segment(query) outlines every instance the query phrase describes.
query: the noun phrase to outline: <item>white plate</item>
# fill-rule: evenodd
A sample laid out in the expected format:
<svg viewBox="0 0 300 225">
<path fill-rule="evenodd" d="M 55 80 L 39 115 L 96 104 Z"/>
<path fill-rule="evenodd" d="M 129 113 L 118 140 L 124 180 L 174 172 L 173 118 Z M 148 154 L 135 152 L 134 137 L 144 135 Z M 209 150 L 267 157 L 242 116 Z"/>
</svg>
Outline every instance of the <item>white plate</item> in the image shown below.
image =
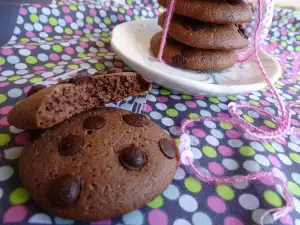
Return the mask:
<svg viewBox="0 0 300 225">
<path fill-rule="evenodd" d="M 193 94 L 214 96 L 219 95 L 232 95 L 249 92 L 256 91 L 266 86 L 264 79 L 254 61 L 249 61 L 241 65 L 236 64 L 232 68 L 224 70 L 220 72 L 194 71 L 180 69 L 158 62 L 150 50 L 150 41 L 152 36 L 161 29 L 157 24 L 157 19 L 150 19 L 128 22 L 116 26 L 112 33 L 112 38 L 111 43 L 114 50 L 127 65 L 156 83 L 175 91 Z M 272 83 L 278 80 L 281 73 L 281 69 L 277 61 L 271 56 L 262 50 L 260 50 L 260 59 Z"/>
</svg>

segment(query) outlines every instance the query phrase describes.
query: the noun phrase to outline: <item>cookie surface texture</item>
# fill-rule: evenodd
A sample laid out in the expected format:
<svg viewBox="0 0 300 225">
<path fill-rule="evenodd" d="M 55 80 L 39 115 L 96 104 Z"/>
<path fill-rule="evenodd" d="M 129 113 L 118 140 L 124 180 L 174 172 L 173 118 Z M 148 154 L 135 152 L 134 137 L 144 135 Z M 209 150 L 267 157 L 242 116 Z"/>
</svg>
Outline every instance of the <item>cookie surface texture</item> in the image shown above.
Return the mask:
<svg viewBox="0 0 300 225">
<path fill-rule="evenodd" d="M 171 137 L 166 134 L 161 128 L 144 116 L 120 109 L 110 108 L 97 108 L 85 112 L 69 119 L 47 130 L 25 146 L 19 161 L 19 173 L 22 182 L 29 192 L 33 201 L 46 211 L 61 217 L 89 221 L 98 221 L 127 213 L 143 206 L 152 200 L 158 195 L 165 190 L 172 180 L 178 165 L 179 153 Z"/>
</svg>

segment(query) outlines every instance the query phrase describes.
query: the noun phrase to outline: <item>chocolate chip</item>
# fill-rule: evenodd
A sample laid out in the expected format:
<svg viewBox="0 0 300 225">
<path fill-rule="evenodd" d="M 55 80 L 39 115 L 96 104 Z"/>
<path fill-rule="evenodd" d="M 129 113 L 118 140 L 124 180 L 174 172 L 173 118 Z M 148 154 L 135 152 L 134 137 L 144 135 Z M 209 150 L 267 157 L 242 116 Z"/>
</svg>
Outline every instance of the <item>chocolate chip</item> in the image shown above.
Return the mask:
<svg viewBox="0 0 300 225">
<path fill-rule="evenodd" d="M 145 164 L 146 160 L 146 155 L 142 149 L 133 145 L 123 149 L 121 152 L 119 156 L 120 164 L 121 162 L 122 166 L 129 170 L 134 170 L 139 169 Z"/>
<path fill-rule="evenodd" d="M 48 130 L 46 129 L 36 129 L 38 130 L 33 130 L 28 132 L 29 137 L 30 141 L 34 141 L 42 137 L 42 135 Z"/>
<path fill-rule="evenodd" d="M 77 152 L 83 147 L 84 143 L 84 138 L 80 136 L 74 135 L 70 135 L 61 140 L 58 147 L 59 151 L 62 155 L 71 155 Z"/>
<path fill-rule="evenodd" d="M 81 181 L 79 177 L 70 175 L 65 175 L 58 178 L 52 182 L 49 188 L 48 193 L 48 198 L 52 206 L 62 208 L 67 208 L 73 205 L 78 199 L 80 194 L 81 188 Z"/>
<path fill-rule="evenodd" d="M 43 89 L 47 87 L 44 85 L 38 84 L 33 86 L 32 86 L 27 93 L 27 97 L 34 94 Z"/>
<path fill-rule="evenodd" d="M 144 126 L 145 125 L 149 124 L 149 120 L 146 116 L 139 114 L 126 114 L 128 115 L 124 115 L 123 118 L 124 121 L 131 126 L 140 127 Z"/>
<path fill-rule="evenodd" d="M 234 5 L 234 6 L 239 4 L 244 0 L 227 0 L 227 1 L 230 5 Z"/>
<path fill-rule="evenodd" d="M 92 116 L 88 118 L 84 121 L 83 126 L 86 129 L 100 129 L 104 127 L 106 123 L 105 119 L 103 117 L 99 116 Z"/>
<path fill-rule="evenodd" d="M 242 36 L 246 39 L 250 38 L 249 37 L 246 33 L 246 30 L 241 26 L 243 25 L 238 24 L 240 25 L 236 25 L 236 26 L 238 30 L 238 31 L 241 35 Z"/>
<path fill-rule="evenodd" d="M 159 141 L 160 148 L 163 154 L 167 157 L 171 159 L 172 158 L 176 157 L 178 151 L 176 146 L 173 141 L 172 141 L 168 139 L 164 138 Z"/>
<path fill-rule="evenodd" d="M 180 66 L 184 66 L 187 62 L 187 60 L 184 56 L 180 55 L 177 55 L 172 57 L 172 61 L 175 65 Z"/>
<path fill-rule="evenodd" d="M 71 83 L 77 85 L 85 84 L 87 83 L 92 79 L 91 76 L 82 75 L 78 75 L 80 76 L 77 76 L 73 78 L 70 79 L 69 83 Z"/>
</svg>

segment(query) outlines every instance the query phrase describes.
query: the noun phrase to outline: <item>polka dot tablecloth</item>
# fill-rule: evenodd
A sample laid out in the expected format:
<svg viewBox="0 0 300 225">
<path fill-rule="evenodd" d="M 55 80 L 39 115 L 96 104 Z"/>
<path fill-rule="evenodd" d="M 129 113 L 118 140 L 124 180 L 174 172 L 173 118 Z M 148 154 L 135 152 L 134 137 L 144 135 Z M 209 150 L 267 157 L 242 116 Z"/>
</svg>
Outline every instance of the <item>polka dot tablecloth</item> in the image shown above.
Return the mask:
<svg viewBox="0 0 300 225">
<path fill-rule="evenodd" d="M 130 70 L 110 49 L 110 39 L 111 31 L 116 24 L 127 21 L 157 17 L 162 10 L 155 1 L 147 0 L 128 1 L 120 3 L 108 1 L 76 1 L 58 1 L 49 6 L 33 5 L 25 5 L 20 8 L 13 35 L 8 44 L 0 49 L 0 203 L 0 224 L 79 224 L 102 225 L 214 225 L 248 225 L 258 224 L 261 216 L 267 209 L 283 206 L 282 189 L 273 180 L 265 179 L 252 182 L 241 182 L 231 186 L 210 184 L 199 181 L 189 174 L 186 168 L 179 166 L 172 182 L 164 192 L 142 208 L 120 217 L 96 222 L 82 222 L 59 218 L 44 212 L 32 202 L 27 191 L 20 183 L 17 170 L 17 161 L 27 137 L 26 133 L 8 124 L 7 115 L 13 106 L 24 97 L 30 86 L 37 83 L 49 85 L 56 83 L 58 79 L 64 79 L 72 72 L 92 74 L 98 70 L 104 70 L 114 67 Z M 282 175 L 287 179 L 289 189 L 293 195 L 295 210 L 273 224 L 300 225 L 300 139 L 290 137 L 279 143 L 261 143 L 244 139 L 238 131 L 229 124 L 206 121 L 202 123 L 195 123 L 189 127 L 193 154 L 199 161 L 203 172 L 218 176 L 244 174 L 261 171 L 273 171 Z M 119 107 L 146 114 L 173 136 L 178 145 L 180 133 L 179 126 L 185 119 L 203 116 L 213 116 L 228 117 L 227 106 L 230 101 L 248 102 L 253 105 L 262 107 L 272 113 L 276 113 L 271 94 L 266 88 L 253 93 L 231 96 L 210 98 L 174 93 L 155 84 L 149 94 L 111 104 Z M 277 8 L 270 34 L 264 44 L 266 49 L 277 57 L 283 69 L 283 73 L 280 79 L 275 85 L 285 101 L 299 100 L 300 86 L 299 63 L 293 64 L 294 55 L 300 55 L 300 12 Z M 246 120 L 267 130 L 275 127 L 274 123 L 267 118 L 263 118 L 253 111 L 247 111 L 242 115 Z M 292 124 L 299 127 L 300 109 L 296 108 L 293 112 Z M 271 216 L 265 218 L 265 224 L 273 223 Z"/>
</svg>

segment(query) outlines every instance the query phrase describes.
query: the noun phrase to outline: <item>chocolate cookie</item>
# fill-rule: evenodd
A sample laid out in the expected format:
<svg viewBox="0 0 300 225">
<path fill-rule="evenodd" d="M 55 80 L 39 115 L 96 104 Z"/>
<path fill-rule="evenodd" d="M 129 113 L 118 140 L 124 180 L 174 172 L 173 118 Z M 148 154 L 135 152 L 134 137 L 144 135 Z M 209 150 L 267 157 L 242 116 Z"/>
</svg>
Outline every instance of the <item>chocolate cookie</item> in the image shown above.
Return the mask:
<svg viewBox="0 0 300 225">
<path fill-rule="evenodd" d="M 186 17 L 175 15 L 174 14 L 169 27 L 168 34 L 169 36 L 178 41 L 189 46 L 197 48 L 206 49 L 227 50 L 240 49 L 246 47 L 249 43 L 246 35 L 242 29 L 238 26 L 233 24 L 229 24 L 225 25 L 202 22 Z M 165 13 L 161 14 L 158 20 L 158 23 L 162 28 L 164 24 Z"/>
<path fill-rule="evenodd" d="M 168 37 L 167 42 L 165 47 L 163 55 L 163 59 L 168 63 L 172 64 L 179 67 L 192 69 L 195 70 L 219 70 L 233 66 L 235 63 L 235 51 L 208 50 L 193 48 L 189 47 L 178 42 Z M 161 40 L 161 32 L 154 35 L 151 40 L 150 46 L 153 53 L 157 56 L 159 51 Z"/>
<path fill-rule="evenodd" d="M 251 21 L 252 15 L 252 11 L 250 7 L 242 0 L 181 0 L 177 0 L 175 6 L 175 13 L 183 16 L 187 16 L 201 21 L 219 24 L 237 24 Z M 169 0 L 157 0 L 163 7 L 167 7 Z"/>
<path fill-rule="evenodd" d="M 19 103 L 12 109 L 8 115 L 8 120 L 11 125 L 25 130 L 43 128 L 48 128 L 84 111 L 94 107 L 121 100 L 127 97 L 138 95 L 151 89 L 151 84 L 140 75 L 132 72 L 120 72 L 106 75 L 85 76 L 81 75 L 64 81 L 56 85 L 47 88 L 42 86 L 33 86 L 28 93 L 28 97 Z"/>
<path fill-rule="evenodd" d="M 45 211 L 53 213 L 57 216 L 79 220 L 98 221 L 123 214 L 141 207 L 151 201 L 165 189 L 172 180 L 178 165 L 179 153 L 171 137 L 166 134 L 161 128 L 147 118 L 146 116 L 115 108 L 100 108 L 90 110 L 75 116 L 51 128 L 24 147 L 19 160 L 19 169 L 20 179 L 29 192 L 34 202 L 42 207 Z"/>
</svg>

